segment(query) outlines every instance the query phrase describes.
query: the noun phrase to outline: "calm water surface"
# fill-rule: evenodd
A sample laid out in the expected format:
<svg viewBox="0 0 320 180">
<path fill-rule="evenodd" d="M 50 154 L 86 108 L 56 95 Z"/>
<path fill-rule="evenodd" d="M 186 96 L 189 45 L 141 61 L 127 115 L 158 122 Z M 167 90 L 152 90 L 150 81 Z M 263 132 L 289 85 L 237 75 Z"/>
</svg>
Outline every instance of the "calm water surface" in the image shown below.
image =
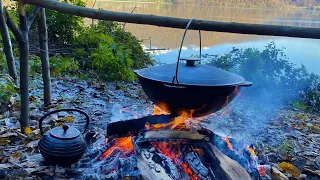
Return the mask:
<svg viewBox="0 0 320 180">
<path fill-rule="evenodd" d="M 125 12 L 130 12 L 135 8 L 134 13 L 139 14 L 151 14 L 176 17 L 231 22 L 280 25 L 305 27 L 320 28 L 320 11 L 304 10 L 287 10 L 283 9 L 279 10 L 254 9 L 234 8 L 211 7 L 190 5 L 175 5 L 167 4 L 163 5 L 150 3 L 116 2 L 100 1 L 98 0 L 94 7 L 112 11 Z M 277 47 L 286 47 L 285 51 L 290 61 L 296 64 L 304 64 L 310 72 L 320 73 L 320 40 L 280 37 L 233 34 L 229 33 L 207 32 L 202 32 L 203 53 L 216 54 L 223 54 L 229 51 L 234 47 L 238 48 L 253 47 L 260 49 L 264 48 L 269 42 L 274 41 Z M 143 40 L 143 44 L 149 49 L 151 37 L 151 48 L 164 48 L 169 50 L 154 51 L 154 58 L 158 61 L 164 63 L 175 63 L 178 55 L 178 50 L 184 30 L 145 25 L 126 24 L 125 28 L 139 38 Z M 188 31 L 183 48 L 182 56 L 187 56 L 199 53 L 199 39 L 197 31 Z M 89 0 L 87 7 L 93 7 L 93 1 Z"/>
</svg>

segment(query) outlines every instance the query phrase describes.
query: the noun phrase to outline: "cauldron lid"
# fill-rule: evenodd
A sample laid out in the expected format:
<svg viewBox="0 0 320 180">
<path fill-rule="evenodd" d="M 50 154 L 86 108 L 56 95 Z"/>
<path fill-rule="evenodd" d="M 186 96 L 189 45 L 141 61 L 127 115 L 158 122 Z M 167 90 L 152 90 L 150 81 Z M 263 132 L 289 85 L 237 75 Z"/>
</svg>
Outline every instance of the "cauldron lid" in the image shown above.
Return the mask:
<svg viewBox="0 0 320 180">
<path fill-rule="evenodd" d="M 188 66 L 184 63 L 179 63 L 178 76 L 178 80 L 179 84 L 184 85 L 208 86 L 233 86 L 238 85 L 244 82 L 244 78 L 240 76 L 230 72 L 212 66 L 204 65 L 200 65 Z M 140 76 L 149 79 L 166 83 L 172 83 L 176 70 L 176 63 L 172 64 L 169 64 L 151 67 L 138 70 L 134 71 Z"/>
<path fill-rule="evenodd" d="M 72 139 L 79 136 L 80 135 L 80 131 L 77 129 L 73 127 L 70 127 L 66 125 L 62 126 L 56 127 L 51 130 L 50 129 L 50 134 L 54 137 L 61 139 Z"/>
</svg>

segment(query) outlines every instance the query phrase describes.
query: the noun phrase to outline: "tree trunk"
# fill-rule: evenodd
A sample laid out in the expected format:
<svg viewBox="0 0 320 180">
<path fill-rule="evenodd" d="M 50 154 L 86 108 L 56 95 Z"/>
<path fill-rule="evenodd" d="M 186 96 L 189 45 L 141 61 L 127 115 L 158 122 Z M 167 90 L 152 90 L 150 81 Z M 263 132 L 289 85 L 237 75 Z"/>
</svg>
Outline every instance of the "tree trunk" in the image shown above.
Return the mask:
<svg viewBox="0 0 320 180">
<path fill-rule="evenodd" d="M 21 114 L 20 118 L 21 132 L 25 134 L 25 128 L 29 127 L 29 63 L 28 65 L 29 57 L 29 50 L 28 29 L 28 23 L 25 11 L 25 7 L 24 3 L 20 0 L 19 1 L 19 8 L 20 26 L 20 30 L 22 34 L 22 39 L 19 43 L 20 61 L 20 83 L 21 105 Z"/>
<path fill-rule="evenodd" d="M 100 19 L 105 20 L 131 23 L 152 25 L 166 27 L 185 29 L 186 25 L 190 19 L 177 18 L 171 17 L 151 15 L 141 14 L 137 14 L 125 13 L 109 11 L 98 9 L 94 9 L 76 6 L 57 1 L 51 0 L 22 0 L 23 2 L 41 7 L 58 11 L 63 13 L 96 19 Z M 318 28 L 290 27 L 292 26 L 267 25 L 257 24 L 238 23 L 232 22 L 222 22 L 202 20 L 194 20 L 188 29 L 197 30 L 223 32 L 245 34 L 265 35 L 274 36 L 279 36 L 294 37 L 307 38 L 320 39 L 320 29 Z"/>
<path fill-rule="evenodd" d="M 42 69 L 42 75 L 44 87 L 44 105 L 48 105 L 51 104 L 51 86 L 50 67 L 49 63 L 48 46 L 48 38 L 46 20 L 45 9 L 43 8 L 41 8 L 39 13 L 38 14 L 38 24 L 39 40 L 40 50 L 40 54 Z"/>
<path fill-rule="evenodd" d="M 6 26 L 5 20 L 3 15 L 2 0 L 0 0 L 0 30 L 4 47 L 4 53 L 6 57 L 6 60 L 8 68 L 9 75 L 12 77 L 16 85 L 17 85 L 18 81 L 17 80 L 17 76 L 15 64 L 15 59 L 13 54 L 11 40 L 7 25 Z"/>
</svg>

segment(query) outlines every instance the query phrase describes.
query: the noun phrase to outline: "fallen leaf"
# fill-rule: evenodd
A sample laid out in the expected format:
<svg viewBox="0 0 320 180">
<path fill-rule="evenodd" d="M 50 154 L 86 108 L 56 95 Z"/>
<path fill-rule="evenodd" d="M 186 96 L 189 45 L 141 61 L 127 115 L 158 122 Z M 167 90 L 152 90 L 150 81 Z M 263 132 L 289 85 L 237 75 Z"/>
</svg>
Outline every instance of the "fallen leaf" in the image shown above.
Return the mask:
<svg viewBox="0 0 320 180">
<path fill-rule="evenodd" d="M 1 133 L 0 138 L 7 138 L 13 136 L 18 136 L 17 133 L 8 132 L 6 133 L 2 134 Z"/>
<path fill-rule="evenodd" d="M 21 153 L 20 152 L 16 152 L 16 153 L 11 154 L 11 157 L 18 159 L 20 159 Z"/>
<path fill-rule="evenodd" d="M 47 169 L 44 170 L 40 173 L 42 173 L 49 176 L 54 176 L 55 172 L 51 170 Z"/>
<path fill-rule="evenodd" d="M 10 143 L 10 142 L 9 138 L 0 138 L 0 145 L 4 145 Z"/>
<path fill-rule="evenodd" d="M 311 172 L 313 174 L 320 176 L 320 170 L 316 170 L 314 171 L 310 169 L 306 168 L 304 170 Z"/>
<path fill-rule="evenodd" d="M 38 144 L 40 140 L 36 140 L 29 142 L 26 146 L 26 147 L 34 149 Z"/>
<path fill-rule="evenodd" d="M 65 124 L 63 122 L 59 122 L 58 124 L 57 122 L 57 126 L 63 126 Z"/>
<path fill-rule="evenodd" d="M 73 116 L 66 116 L 66 118 L 65 116 L 63 120 L 69 122 L 74 122 Z"/>
<path fill-rule="evenodd" d="M 32 131 L 30 127 L 26 127 L 24 130 L 25 134 L 28 135 L 32 133 Z"/>
<path fill-rule="evenodd" d="M 32 168 L 24 168 L 24 170 L 26 170 L 28 174 L 32 174 L 31 173 L 44 170 L 47 166 L 38 166 L 40 167 Z"/>
<path fill-rule="evenodd" d="M 30 102 L 32 102 L 36 100 L 36 97 L 34 96 L 30 96 L 29 98 Z"/>
<path fill-rule="evenodd" d="M 0 163 L 0 169 L 7 169 L 12 167 L 14 165 L 8 164 L 4 164 Z"/>
<path fill-rule="evenodd" d="M 301 173 L 299 169 L 293 165 L 289 163 L 285 162 L 280 162 L 282 163 L 278 164 L 278 166 L 281 170 L 286 172 L 292 175 L 297 178 L 299 177 Z"/>
</svg>

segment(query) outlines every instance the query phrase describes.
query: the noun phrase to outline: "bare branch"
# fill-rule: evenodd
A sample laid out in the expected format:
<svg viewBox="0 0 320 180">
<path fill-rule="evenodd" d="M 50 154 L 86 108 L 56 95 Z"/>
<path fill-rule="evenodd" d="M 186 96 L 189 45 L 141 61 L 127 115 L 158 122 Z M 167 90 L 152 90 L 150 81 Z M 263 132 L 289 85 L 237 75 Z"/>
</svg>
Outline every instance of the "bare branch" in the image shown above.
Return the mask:
<svg viewBox="0 0 320 180">
<path fill-rule="evenodd" d="M 5 7 L 3 8 L 4 16 L 5 20 L 7 25 L 14 35 L 18 41 L 21 41 L 23 38 L 22 32 L 19 30 L 11 18 L 9 14 L 9 13 Z"/>
<path fill-rule="evenodd" d="M 40 9 L 40 7 L 35 6 L 32 11 L 30 15 L 28 17 L 28 21 L 27 19 L 28 23 L 27 22 L 28 25 L 28 30 L 29 30 L 32 24 L 37 16 L 38 13 Z"/>
<path fill-rule="evenodd" d="M 189 19 L 177 18 L 171 17 L 150 15 L 138 14 L 124 13 L 108 11 L 99 9 L 94 9 L 76 6 L 52 0 L 21 0 L 25 3 L 34 5 L 49 9 L 55 10 L 63 13 L 96 19 L 131 23 L 153 25 L 158 26 L 175 28 L 184 29 L 186 25 L 189 21 Z M 196 20 L 191 24 L 189 29 L 198 30 L 212 31 L 233 33 L 278 36 L 296 37 L 305 38 L 309 38 L 320 39 L 320 28 L 310 28 L 296 27 L 273 25 L 251 24 L 242 23 L 226 22 L 222 22 L 202 20 Z"/>
</svg>

